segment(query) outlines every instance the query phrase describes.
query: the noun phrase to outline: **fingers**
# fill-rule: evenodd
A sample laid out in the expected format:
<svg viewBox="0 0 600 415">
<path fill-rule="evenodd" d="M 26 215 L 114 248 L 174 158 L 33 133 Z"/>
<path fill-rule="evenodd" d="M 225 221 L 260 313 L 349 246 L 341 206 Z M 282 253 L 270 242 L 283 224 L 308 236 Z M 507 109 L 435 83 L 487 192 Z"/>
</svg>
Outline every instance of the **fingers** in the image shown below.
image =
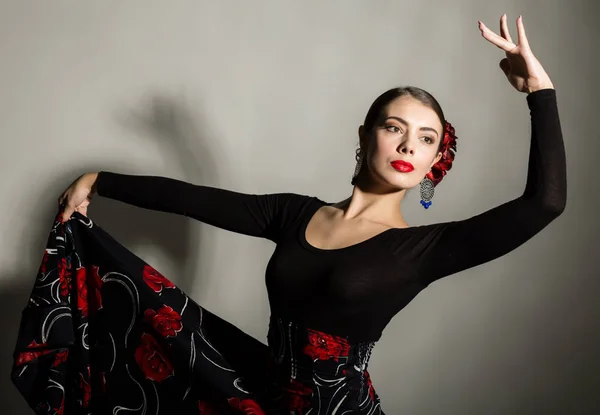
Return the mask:
<svg viewBox="0 0 600 415">
<path fill-rule="evenodd" d="M 59 210 L 62 209 L 60 219 L 62 223 L 64 223 L 69 220 L 75 211 L 80 213 L 86 215 L 88 207 L 92 199 L 91 190 L 85 180 L 81 179 L 85 176 L 81 176 L 71 184 L 61 195 L 58 199 L 59 206 Z"/>
<path fill-rule="evenodd" d="M 509 33 L 506 14 L 502 14 L 500 21 L 500 31 L 501 35 L 496 34 L 488 28 L 480 20 L 479 27 L 483 36 L 489 41 L 498 47 L 508 52 L 509 52 L 516 47 Z M 529 45 L 524 26 L 522 16 L 517 17 L 518 45 L 523 48 L 529 49 Z"/>
<path fill-rule="evenodd" d="M 88 197 L 80 204 L 76 206 L 72 201 L 68 201 L 66 205 L 63 210 L 61 218 L 63 223 L 67 221 L 72 216 L 75 211 L 87 217 L 87 209 L 90 204 L 91 198 Z"/>
<path fill-rule="evenodd" d="M 70 218 L 72 212 L 67 214 L 68 210 L 72 207 L 68 200 L 69 198 L 69 193 L 67 189 L 66 191 L 62 193 L 60 197 L 58 199 L 59 209 L 63 208 L 62 209 L 61 221 L 63 222 L 63 223 Z"/>
<path fill-rule="evenodd" d="M 517 25 L 518 37 L 519 45 L 522 47 L 529 49 L 529 44 L 527 39 L 523 22 L 522 16 L 518 16 L 520 17 L 517 20 Z"/>
<path fill-rule="evenodd" d="M 479 22 L 479 26 L 482 34 L 488 41 L 500 48 L 508 52 L 517 47 L 511 42 L 498 35 L 485 26 L 482 22 Z"/>
<path fill-rule="evenodd" d="M 62 215 L 62 222 L 64 223 L 69 220 L 69 219 L 75 211 L 76 207 L 71 204 L 68 204 L 65 208 Z"/>
<path fill-rule="evenodd" d="M 504 13 L 500 20 L 500 28 L 501 36 L 507 40 L 509 42 L 514 43 L 510 35 L 507 23 L 507 17 Z"/>
<path fill-rule="evenodd" d="M 82 215 L 87 217 L 87 206 L 79 205 L 76 209 L 77 212 Z"/>
</svg>

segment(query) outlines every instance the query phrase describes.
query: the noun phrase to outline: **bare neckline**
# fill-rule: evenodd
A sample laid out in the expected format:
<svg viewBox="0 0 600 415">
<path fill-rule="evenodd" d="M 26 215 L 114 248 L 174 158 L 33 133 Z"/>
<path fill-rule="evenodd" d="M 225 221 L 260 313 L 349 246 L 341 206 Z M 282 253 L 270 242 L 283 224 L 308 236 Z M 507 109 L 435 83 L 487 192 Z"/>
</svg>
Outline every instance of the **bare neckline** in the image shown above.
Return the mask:
<svg viewBox="0 0 600 415">
<path fill-rule="evenodd" d="M 307 215 L 300 227 L 298 236 L 302 246 L 308 250 L 313 252 L 326 253 L 345 252 L 372 242 L 393 231 L 406 231 L 421 227 L 419 226 L 412 226 L 401 228 L 389 228 L 375 235 L 357 243 L 343 247 L 330 249 L 320 248 L 313 245 L 306 239 L 306 232 L 309 224 L 312 219 L 321 208 L 325 206 L 332 206 L 334 203 L 328 203 L 315 198 L 318 203 L 316 208 L 311 213 Z"/>
</svg>

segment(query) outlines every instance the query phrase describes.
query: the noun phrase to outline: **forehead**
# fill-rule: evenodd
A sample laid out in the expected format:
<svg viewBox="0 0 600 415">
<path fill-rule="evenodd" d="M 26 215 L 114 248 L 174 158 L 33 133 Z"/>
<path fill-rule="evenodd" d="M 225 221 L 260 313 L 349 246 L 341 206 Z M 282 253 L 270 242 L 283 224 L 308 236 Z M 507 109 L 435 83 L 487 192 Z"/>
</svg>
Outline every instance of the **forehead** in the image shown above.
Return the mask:
<svg viewBox="0 0 600 415">
<path fill-rule="evenodd" d="M 438 131 L 440 131 L 442 127 L 441 122 L 437 114 L 433 109 L 412 97 L 410 96 L 402 96 L 390 102 L 386 108 L 383 115 L 384 118 L 394 116 L 402 118 L 411 125 L 418 127 L 426 126 L 434 128 Z"/>
</svg>

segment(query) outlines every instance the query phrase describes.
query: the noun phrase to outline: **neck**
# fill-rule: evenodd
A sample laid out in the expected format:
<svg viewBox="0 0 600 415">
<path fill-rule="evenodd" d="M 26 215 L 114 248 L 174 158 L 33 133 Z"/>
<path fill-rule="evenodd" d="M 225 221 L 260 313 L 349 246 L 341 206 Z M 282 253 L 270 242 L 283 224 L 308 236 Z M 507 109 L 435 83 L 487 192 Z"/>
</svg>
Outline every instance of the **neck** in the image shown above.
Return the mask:
<svg viewBox="0 0 600 415">
<path fill-rule="evenodd" d="M 383 224 L 392 227 L 406 227 L 408 225 L 404 219 L 401 210 L 401 203 L 406 193 L 406 189 L 397 189 L 384 191 L 384 189 L 373 186 L 365 186 L 359 182 L 354 187 L 351 196 L 333 205 L 333 206 L 343 211 L 342 215 L 344 220 L 361 219 Z"/>
</svg>

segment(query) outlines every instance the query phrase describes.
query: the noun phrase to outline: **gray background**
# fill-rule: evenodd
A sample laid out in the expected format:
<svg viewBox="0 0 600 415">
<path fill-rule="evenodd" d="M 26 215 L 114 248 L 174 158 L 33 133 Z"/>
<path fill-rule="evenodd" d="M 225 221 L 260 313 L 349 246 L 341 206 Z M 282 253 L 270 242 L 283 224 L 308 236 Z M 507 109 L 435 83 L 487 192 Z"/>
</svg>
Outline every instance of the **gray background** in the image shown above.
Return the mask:
<svg viewBox="0 0 600 415">
<path fill-rule="evenodd" d="M 515 19 L 522 13 L 532 49 L 556 86 L 568 160 L 568 201 L 565 213 L 525 245 L 502 258 L 435 282 L 392 320 L 374 351 L 369 371 L 388 414 L 600 414 L 600 402 L 595 395 L 600 385 L 598 279 L 599 234 L 597 168 L 599 146 L 597 104 L 598 1 L 440 1 L 162 1 L 42 2 L 4 0 L 0 5 L 0 146 L 2 219 L 0 226 L 0 409 L 9 415 L 30 413 L 8 378 L 20 315 L 38 269 L 60 192 L 83 172 L 103 170 L 165 176 L 250 193 L 290 191 L 337 201 L 349 196 L 358 128 L 372 100 L 389 87 L 408 84 L 423 87 L 437 97 L 458 134 L 458 151 L 453 169 L 436 190 L 433 207 L 426 211 L 418 203 L 418 188 L 411 191 L 402 206 L 411 226 L 470 217 L 520 195 L 525 183 L 530 137 L 530 120 L 525 96 L 512 88 L 497 65 L 504 53 L 481 37 L 477 25 L 478 18 L 498 33 L 500 16 L 506 11 L 513 40 L 517 38 Z M 97 197 L 89 210 L 90 218 L 178 284 L 199 303 L 264 342 L 269 312 L 263 278 L 264 268 L 274 247 L 270 242 L 230 233 L 180 217 L 140 209 Z"/>
</svg>

